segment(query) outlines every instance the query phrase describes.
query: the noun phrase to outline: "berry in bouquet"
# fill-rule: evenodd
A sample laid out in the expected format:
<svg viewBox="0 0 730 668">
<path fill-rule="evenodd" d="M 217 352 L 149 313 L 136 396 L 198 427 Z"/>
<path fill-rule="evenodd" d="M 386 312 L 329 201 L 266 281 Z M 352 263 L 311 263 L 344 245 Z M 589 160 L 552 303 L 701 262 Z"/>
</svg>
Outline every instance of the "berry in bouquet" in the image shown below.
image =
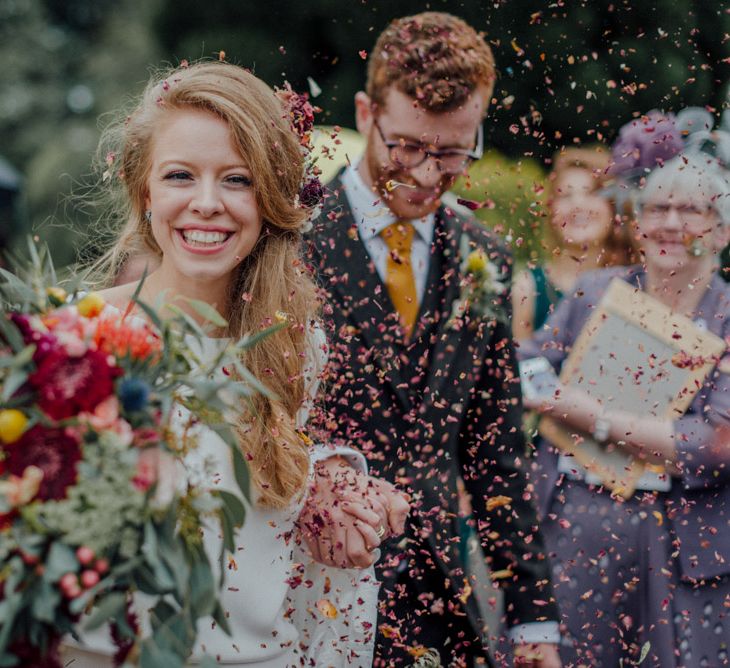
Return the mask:
<svg viewBox="0 0 730 668">
<path fill-rule="evenodd" d="M 61 638 L 106 624 L 117 648 L 116 665 L 183 666 L 195 643 L 197 622 L 209 615 L 224 631 L 228 627 L 218 599 L 225 549 L 232 550 L 234 530 L 244 522 L 248 479 L 247 465 L 223 416 L 232 402 L 243 400 L 261 388 L 240 363 L 241 350 L 256 343 L 256 337 L 225 348 L 205 367 L 196 354 L 196 345 L 207 333 L 185 313 L 163 320 L 151 306 L 135 302 L 145 319 L 106 306 L 98 294 L 67 293 L 59 287 L 47 256 L 31 248 L 35 268 L 23 279 L 2 269 L 3 310 L 0 314 L 0 666 L 61 666 L 58 649 Z M 216 431 L 230 446 L 240 495 L 195 485 L 195 475 L 177 470 L 196 445 L 194 425 L 202 423 Z M 223 542 L 218 568 L 214 568 L 202 545 L 202 524 L 219 521 Z M 140 623 L 129 604 L 137 591 L 150 597 L 150 622 Z M 204 303 L 191 305 L 214 326 L 226 325 L 220 316 Z M 179 406 L 184 406 L 187 424 L 172 425 L 180 417 Z M 222 367 L 231 370 L 227 375 L 213 373 Z"/>
</svg>

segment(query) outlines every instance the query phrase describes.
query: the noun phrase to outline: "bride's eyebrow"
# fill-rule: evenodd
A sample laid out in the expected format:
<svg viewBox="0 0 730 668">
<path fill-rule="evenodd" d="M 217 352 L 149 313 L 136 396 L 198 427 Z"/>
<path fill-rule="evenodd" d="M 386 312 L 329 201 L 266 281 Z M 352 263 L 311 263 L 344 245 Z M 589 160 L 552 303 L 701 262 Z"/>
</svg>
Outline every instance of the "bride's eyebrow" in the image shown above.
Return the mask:
<svg viewBox="0 0 730 668">
<path fill-rule="evenodd" d="M 161 162 L 159 166 L 160 169 L 165 169 L 171 167 L 177 167 L 188 168 L 194 167 L 194 164 L 188 161 L 180 159 L 169 159 Z M 232 163 L 222 167 L 220 171 L 240 170 L 250 172 L 250 168 L 245 163 Z"/>
</svg>

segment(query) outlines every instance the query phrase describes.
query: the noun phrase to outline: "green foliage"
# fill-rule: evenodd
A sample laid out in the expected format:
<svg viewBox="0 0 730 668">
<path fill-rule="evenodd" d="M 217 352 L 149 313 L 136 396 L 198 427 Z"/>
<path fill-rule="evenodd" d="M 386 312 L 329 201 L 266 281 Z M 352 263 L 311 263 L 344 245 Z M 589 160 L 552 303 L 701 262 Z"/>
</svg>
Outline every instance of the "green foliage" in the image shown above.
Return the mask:
<svg viewBox="0 0 730 668">
<path fill-rule="evenodd" d="M 80 622 L 91 628 L 112 621 L 124 636 L 135 637 L 126 620 L 129 597 L 136 591 L 156 597 L 149 637 L 137 637 L 141 666 L 183 666 L 193 647 L 199 620 L 212 616 L 224 630 L 229 630 L 218 599 L 223 584 L 225 552 L 234 550 L 234 536 L 245 520 L 247 505 L 238 495 L 249 496 L 249 473 L 234 432 L 226 418 L 238 419 L 241 405 L 255 390 L 243 374 L 242 353 L 286 324 L 280 322 L 260 334 L 231 343 L 223 339 L 213 355 L 206 352 L 206 331 L 186 317 L 159 317 L 164 305 L 138 304 L 157 326 L 162 349 L 141 347 L 133 354 L 130 348 L 94 343 L 96 335 L 107 336 L 111 317 L 99 296 L 88 295 L 74 308 L 59 285 L 47 253 L 30 244 L 31 268 L 23 272 L 25 280 L 6 270 L 0 270 L 0 297 L 5 307 L 0 318 L 0 408 L 9 408 L 11 399 L 28 419 L 26 430 L 37 423 L 41 429 L 65 427 L 79 439 L 79 461 L 62 463 L 70 475 L 61 495 L 44 497 L 45 470 L 25 501 L 11 495 L 14 476 L 4 470 L 0 476 L 0 512 L 8 525 L 0 534 L 0 580 L 4 586 L 0 609 L 0 665 L 13 665 L 17 658 L 10 643 L 20 639 L 36 646 L 77 630 Z M 114 414 L 101 424 L 77 412 L 55 420 L 32 388 L 39 361 L 33 358 L 37 341 L 26 327 L 52 342 L 54 353 L 70 357 L 73 344 L 112 355 L 120 377 L 103 400 L 114 399 Z M 206 489 L 195 475 L 183 476 L 179 460 L 198 446 L 199 432 L 191 426 L 204 425 L 220 434 L 231 449 L 237 492 Z M 203 524 L 219 524 L 223 540 L 219 551 L 210 558 L 202 543 Z M 129 407 L 125 400 L 124 384 L 132 379 L 147 388 L 143 403 Z M 208 305 L 192 301 L 191 306 L 213 326 L 225 327 L 226 321 Z M 160 463 L 153 478 L 146 483 L 139 459 L 149 453 Z M 119 317 L 120 334 L 133 339 L 143 325 Z M 31 381 L 21 396 L 14 376 Z M 42 435 L 44 448 L 54 449 L 50 430 Z M 80 589 L 74 594 L 64 590 L 68 578 Z M 95 581 L 85 584 L 83 571 L 95 571 Z M 13 444 L 4 447 L 24 448 L 20 433 Z M 180 404 L 190 411 L 188 418 L 181 417 Z M 81 612 L 92 612 L 89 618 L 78 619 Z M 9 311 L 24 316 L 13 320 Z M 234 371 L 224 375 L 222 366 Z"/>
<path fill-rule="evenodd" d="M 482 207 L 474 212 L 477 217 L 496 232 L 504 237 L 517 260 L 521 262 L 542 256 L 543 229 L 546 212 L 545 206 L 546 192 L 546 173 L 536 160 L 527 158 L 511 159 L 494 151 L 490 151 L 470 168 L 468 178 L 459 180 L 452 189 L 458 197 L 481 203 Z"/>
<path fill-rule="evenodd" d="M 274 86 L 287 79 L 299 90 L 307 90 L 310 76 L 324 91 L 315 101 L 324 111 L 318 122 L 353 126 L 353 95 L 364 86 L 366 63 L 360 53 L 369 53 L 378 34 L 392 18 L 430 9 L 457 13 L 488 36 L 500 71 L 486 127 L 488 143 L 510 158 L 546 161 L 558 147 L 579 142 L 612 141 L 621 125 L 633 116 L 657 107 L 675 111 L 686 105 L 708 105 L 719 112 L 727 103 L 727 83 L 730 79 L 726 34 L 730 33 L 730 15 L 721 3 L 702 0 L 523 0 L 429 0 L 371 0 L 356 2 L 325 0 L 262 2 L 231 0 L 203 3 L 193 0 L 0 0 L 0 133 L 3 155 L 27 178 L 24 196 L 25 226 L 55 247 L 60 267 L 75 259 L 78 245 L 91 257 L 98 253 L 97 210 L 68 203 L 69 192 L 83 193 L 98 135 L 97 116 L 117 107 L 141 89 L 150 68 L 162 60 L 169 62 L 215 56 L 221 49 L 229 60 L 246 66 Z M 527 245 L 515 250 L 521 256 L 534 247 L 529 223 L 521 232 Z M 79 90 L 92 93 L 89 107 L 72 103 Z M 524 227 L 524 213 L 516 212 L 516 220 L 504 219 L 504 225 Z M 9 220 L 0 220 L 4 230 L 10 227 Z"/>
<path fill-rule="evenodd" d="M 263 3 L 220 0 L 212 5 L 189 0 L 163 0 L 156 26 L 163 48 L 174 59 L 210 56 L 223 49 L 228 59 L 248 67 L 271 84 L 280 84 L 284 75 L 299 89 L 306 90 L 309 75 L 320 85 L 324 94 L 316 101 L 325 110 L 320 122 L 352 126 L 354 93 L 364 86 L 366 64 L 359 52 L 369 53 L 378 34 L 392 18 L 431 9 L 457 14 L 485 33 L 493 49 L 500 74 L 495 91 L 495 101 L 487 123 L 490 143 L 509 156 L 549 157 L 559 146 L 579 141 L 611 140 L 620 126 L 635 114 L 658 106 L 669 110 L 692 104 L 722 107 L 726 91 L 715 83 L 730 80 L 730 70 L 723 35 L 730 32 L 730 16 L 720 4 L 701 0 L 651 0 L 639 3 L 627 0 L 589 0 L 546 2 L 539 0 L 485 2 L 477 0 L 419 2 L 415 0 L 351 2 L 333 0 Z"/>
<path fill-rule="evenodd" d="M 72 203 L 69 195 L 83 195 L 99 133 L 98 115 L 119 107 L 123 100 L 146 79 L 148 66 L 161 57 L 148 27 L 159 0 L 0 0 L 0 63 L 3 73 L 0 79 L 0 152 L 25 178 L 24 191 L 21 196 L 22 232 L 34 231 L 42 239 L 52 245 L 60 267 L 76 259 L 77 247 L 96 243 L 86 234 L 99 215 L 85 204 Z M 10 220 L 0 219 L 0 225 L 7 229 Z"/>
</svg>

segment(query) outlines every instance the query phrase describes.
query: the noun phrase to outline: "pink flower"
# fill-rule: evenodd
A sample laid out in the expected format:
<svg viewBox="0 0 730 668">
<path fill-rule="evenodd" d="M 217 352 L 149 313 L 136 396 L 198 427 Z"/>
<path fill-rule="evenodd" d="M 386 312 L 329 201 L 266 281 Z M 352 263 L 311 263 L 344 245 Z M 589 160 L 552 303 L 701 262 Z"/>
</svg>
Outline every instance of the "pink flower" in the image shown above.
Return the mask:
<svg viewBox="0 0 730 668">
<path fill-rule="evenodd" d="M 88 350 L 88 342 L 93 332 L 94 325 L 89 319 L 81 318 L 78 314 L 75 307 L 64 307 L 55 310 L 44 316 L 43 323 L 53 334 L 66 351 L 69 356 L 80 357 Z"/>
<path fill-rule="evenodd" d="M 160 449 L 153 447 L 147 448 L 140 450 L 137 462 L 137 471 L 135 476 L 132 481 L 136 488 L 145 493 L 157 480 L 160 463 Z"/>
<path fill-rule="evenodd" d="M 125 447 L 131 445 L 134 439 L 134 433 L 130 424 L 124 419 L 119 417 L 119 401 L 115 395 L 111 395 L 98 404 L 92 413 L 80 413 L 78 417 L 81 424 L 86 424 L 97 431 L 111 431 L 117 434 Z"/>
<path fill-rule="evenodd" d="M 38 492 L 43 475 L 43 471 L 36 466 L 30 465 L 23 471 L 22 476 L 10 475 L 7 480 L 0 481 L 0 492 L 6 499 L 11 508 L 17 508 L 23 506 L 31 501 L 35 497 Z"/>
<path fill-rule="evenodd" d="M 133 442 L 136 447 L 141 448 L 157 444 L 162 440 L 161 434 L 156 429 L 149 427 L 141 427 L 133 431 Z"/>
</svg>

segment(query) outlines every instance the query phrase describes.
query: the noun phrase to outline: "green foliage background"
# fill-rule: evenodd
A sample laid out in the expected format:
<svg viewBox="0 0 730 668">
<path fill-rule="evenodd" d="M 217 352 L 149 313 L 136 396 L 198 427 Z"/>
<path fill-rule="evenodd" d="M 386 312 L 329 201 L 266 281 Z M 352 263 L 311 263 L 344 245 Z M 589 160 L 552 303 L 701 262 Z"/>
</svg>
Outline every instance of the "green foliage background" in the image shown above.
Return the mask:
<svg viewBox="0 0 730 668">
<path fill-rule="evenodd" d="M 367 55 L 380 31 L 393 17 L 430 9 L 448 11 L 461 16 L 484 32 L 493 47 L 500 74 L 486 127 L 487 143 L 495 149 L 474 171 L 469 198 L 481 192 L 495 200 L 497 207 L 479 213 L 524 240 L 519 252 L 535 245 L 535 179 L 539 182 L 553 152 L 562 145 L 612 140 L 623 122 L 654 107 L 675 111 L 688 104 L 706 106 L 718 113 L 725 107 L 730 69 L 730 9 L 720 0 L 419 0 L 208 0 L 0 0 L 0 153 L 25 176 L 25 188 L 14 217 L 2 213 L 1 228 L 17 234 L 29 228 L 50 241 L 60 264 L 71 261 L 95 218 L 91 211 L 67 204 L 71 189 L 81 193 L 99 131 L 98 116 L 117 108 L 146 82 L 151 67 L 161 62 L 214 56 L 223 49 L 228 60 L 247 66 L 273 86 L 288 78 L 297 89 L 306 89 L 311 76 L 324 91 L 316 101 L 324 110 L 319 122 L 353 126 L 352 96 L 363 86 Z M 498 193 L 515 192 L 506 200 Z"/>
</svg>

